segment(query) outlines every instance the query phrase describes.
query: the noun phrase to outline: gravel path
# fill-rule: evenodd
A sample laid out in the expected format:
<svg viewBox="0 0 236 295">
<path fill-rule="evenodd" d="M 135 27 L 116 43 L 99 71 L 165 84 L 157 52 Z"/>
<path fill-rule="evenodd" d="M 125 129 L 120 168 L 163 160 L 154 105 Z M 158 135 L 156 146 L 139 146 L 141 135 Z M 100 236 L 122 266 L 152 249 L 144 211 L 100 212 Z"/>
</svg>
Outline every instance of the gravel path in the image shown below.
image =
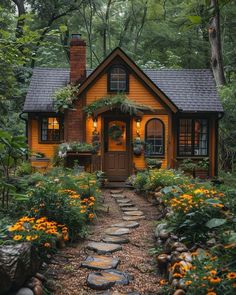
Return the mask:
<svg viewBox="0 0 236 295">
<path fill-rule="evenodd" d="M 79 243 L 71 247 L 67 247 L 59 252 L 54 258 L 47 270 L 49 277 L 53 278 L 55 292 L 52 294 L 59 295 L 65 295 L 102 294 L 107 295 L 130 294 L 128 293 L 151 295 L 157 294 L 160 279 L 156 273 L 156 265 L 155 258 L 149 254 L 149 250 L 154 247 L 154 222 L 157 218 L 158 213 L 157 208 L 149 203 L 143 198 L 139 196 L 130 190 L 124 190 L 122 194 L 128 198 L 135 206 L 139 210 L 143 212 L 145 219 L 138 220 L 139 227 L 130 229 L 131 233 L 121 237 L 127 237 L 130 243 L 122 244 L 122 250 L 109 255 L 120 260 L 117 270 L 127 273 L 133 277 L 128 285 L 116 285 L 107 291 L 96 291 L 87 286 L 87 278 L 89 274 L 97 271 L 81 267 L 81 263 L 89 256 L 93 256 L 97 253 L 87 249 L 87 245 L 92 242 L 101 242 L 105 235 L 105 231 L 114 224 L 124 222 L 122 218 L 124 215 L 115 198 L 111 198 L 110 190 L 104 190 L 102 196 L 104 199 L 104 204 L 110 208 L 108 212 L 103 211 L 99 212 L 97 219 L 91 228 L 90 233 L 86 240 Z"/>
</svg>

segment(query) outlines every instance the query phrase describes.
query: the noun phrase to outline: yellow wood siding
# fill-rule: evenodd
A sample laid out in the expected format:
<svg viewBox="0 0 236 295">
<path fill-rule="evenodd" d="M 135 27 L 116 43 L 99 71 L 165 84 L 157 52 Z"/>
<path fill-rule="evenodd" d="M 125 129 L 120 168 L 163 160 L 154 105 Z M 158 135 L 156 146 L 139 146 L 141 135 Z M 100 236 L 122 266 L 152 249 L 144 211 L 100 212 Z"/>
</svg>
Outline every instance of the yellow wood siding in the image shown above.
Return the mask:
<svg viewBox="0 0 236 295">
<path fill-rule="evenodd" d="M 164 158 L 160 158 L 160 159 L 162 162 L 162 168 L 166 168 L 167 166 L 168 146 L 168 134 L 169 136 L 168 129 L 168 115 L 144 115 L 141 122 L 140 135 L 142 140 L 145 140 L 145 126 L 148 121 L 153 118 L 157 118 L 161 120 L 164 124 L 165 128 L 165 151 Z M 143 153 L 141 156 L 137 156 L 133 155 L 133 164 L 134 162 L 136 168 L 138 169 L 142 169 L 145 168 L 145 159 Z M 133 122 L 133 138 L 137 137 L 136 136 L 136 132 L 137 128 L 136 127 L 136 123 L 134 119 Z"/>
<path fill-rule="evenodd" d="M 129 92 L 127 95 L 129 98 L 138 103 L 147 105 L 155 109 L 164 109 L 164 108 L 160 102 L 150 92 L 135 76 L 130 74 L 129 79 Z M 107 90 L 107 74 L 104 74 L 97 80 L 87 92 L 86 95 L 86 104 L 90 104 L 91 103 L 95 100 L 97 100 L 108 95 Z"/>
<path fill-rule="evenodd" d="M 52 158 L 55 150 L 58 145 L 59 144 L 48 143 L 47 145 L 46 143 L 40 144 L 39 141 L 39 134 L 38 121 L 35 119 L 31 119 L 29 123 L 29 125 L 31 137 L 30 147 L 32 152 L 35 153 L 39 152 L 45 154 L 45 157 Z"/>
</svg>

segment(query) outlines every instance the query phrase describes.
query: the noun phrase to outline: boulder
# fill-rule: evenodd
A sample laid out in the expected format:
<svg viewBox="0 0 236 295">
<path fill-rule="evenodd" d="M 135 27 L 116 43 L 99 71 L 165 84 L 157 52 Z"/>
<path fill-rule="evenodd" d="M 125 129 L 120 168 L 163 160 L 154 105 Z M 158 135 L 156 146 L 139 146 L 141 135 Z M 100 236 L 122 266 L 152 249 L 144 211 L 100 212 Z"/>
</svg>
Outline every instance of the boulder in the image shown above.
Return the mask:
<svg viewBox="0 0 236 295">
<path fill-rule="evenodd" d="M 36 250 L 30 243 L 22 243 L 15 245 L 5 245 L 0 247 L 0 294 L 4 294 L 11 289 L 17 289 L 21 287 L 27 279 L 28 279 L 36 273 L 40 267 L 41 263 L 40 259 Z"/>
<path fill-rule="evenodd" d="M 167 223 L 161 223 L 157 225 L 155 231 L 155 237 L 158 238 L 159 238 L 160 233 L 161 231 L 166 230 L 167 226 Z"/>
<path fill-rule="evenodd" d="M 14 295 L 34 295 L 34 293 L 31 289 L 27 288 L 20 288 L 16 294 Z"/>
</svg>

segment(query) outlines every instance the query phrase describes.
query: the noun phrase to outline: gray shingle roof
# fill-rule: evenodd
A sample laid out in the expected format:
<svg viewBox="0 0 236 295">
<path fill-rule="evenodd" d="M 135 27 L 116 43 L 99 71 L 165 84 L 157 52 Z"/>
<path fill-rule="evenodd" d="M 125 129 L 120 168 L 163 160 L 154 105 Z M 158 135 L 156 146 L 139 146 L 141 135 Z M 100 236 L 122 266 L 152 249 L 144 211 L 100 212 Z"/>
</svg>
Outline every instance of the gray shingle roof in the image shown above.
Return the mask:
<svg viewBox="0 0 236 295">
<path fill-rule="evenodd" d="M 178 107 L 180 111 L 189 112 L 222 112 L 223 110 L 217 91 L 216 86 L 211 71 L 207 69 L 189 69 L 171 70 L 165 69 L 163 70 L 144 70 L 144 72 L 174 103 Z M 53 94 L 55 90 L 66 85 L 69 81 L 69 69 L 49 68 L 35 68 L 31 80 L 29 89 L 25 100 L 24 109 L 25 112 L 48 112 L 53 111 Z M 92 71 L 88 70 L 86 75 L 90 75 Z"/>
</svg>

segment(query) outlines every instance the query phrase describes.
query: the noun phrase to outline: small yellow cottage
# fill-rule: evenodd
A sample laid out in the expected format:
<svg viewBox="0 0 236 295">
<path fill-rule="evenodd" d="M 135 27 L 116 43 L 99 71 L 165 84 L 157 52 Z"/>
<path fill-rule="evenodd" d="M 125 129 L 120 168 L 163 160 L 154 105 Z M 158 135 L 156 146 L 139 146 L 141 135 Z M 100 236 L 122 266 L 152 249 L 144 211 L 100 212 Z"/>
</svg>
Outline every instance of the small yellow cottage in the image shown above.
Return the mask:
<svg viewBox="0 0 236 295">
<path fill-rule="evenodd" d="M 187 158 L 196 161 L 209 159 L 209 168 L 206 173 L 211 176 L 217 175 L 217 156 L 218 122 L 223 112 L 211 71 L 207 69 L 155 70 L 147 70 L 141 69 L 118 47 L 94 70 L 86 70 L 86 44 L 81 38 L 79 34 L 73 34 L 70 44 L 70 69 L 50 68 L 35 68 L 25 102 L 23 112 L 28 114 L 27 123 L 29 146 L 33 152 L 42 154 L 42 158 L 32 158 L 32 165 L 40 165 L 48 163 L 53 156 L 56 148 L 60 143 L 84 142 L 92 145 L 96 142 L 96 151 L 68 151 L 66 155 L 68 166 L 74 158 L 91 170 L 103 170 L 110 181 L 123 181 L 137 170 L 145 168 L 145 158 L 154 159 L 162 162 L 162 167 L 177 167 L 182 160 Z M 54 101 L 54 91 L 69 84 L 79 85 L 77 98 L 74 104 L 74 109 L 69 109 L 64 112 L 55 112 Z M 91 111 L 88 117 L 87 108 Z"/>
</svg>

